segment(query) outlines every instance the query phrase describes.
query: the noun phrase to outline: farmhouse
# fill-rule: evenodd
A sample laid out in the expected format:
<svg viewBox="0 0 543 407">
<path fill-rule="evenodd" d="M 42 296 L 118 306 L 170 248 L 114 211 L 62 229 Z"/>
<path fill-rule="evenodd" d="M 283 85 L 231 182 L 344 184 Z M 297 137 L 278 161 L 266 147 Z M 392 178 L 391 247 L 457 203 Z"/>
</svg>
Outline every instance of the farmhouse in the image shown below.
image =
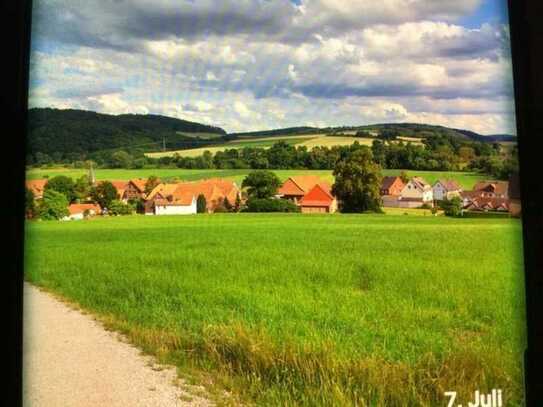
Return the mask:
<svg viewBox="0 0 543 407">
<path fill-rule="evenodd" d="M 329 184 L 325 183 L 318 183 L 301 198 L 298 204 L 300 207 L 302 213 L 333 213 L 337 211 L 337 200 L 331 193 L 331 188 Z"/>
<path fill-rule="evenodd" d="M 505 198 L 487 197 L 476 197 L 470 201 L 464 206 L 463 210 L 474 211 L 482 211 L 486 212 L 488 211 L 509 212 L 509 200 Z"/>
<path fill-rule="evenodd" d="M 157 215 L 174 215 L 195 214 L 197 213 L 196 198 L 192 193 L 185 193 L 178 191 L 174 191 L 174 194 L 168 195 L 166 199 L 156 199 L 154 202 L 154 213 Z"/>
<path fill-rule="evenodd" d="M 405 184 L 399 176 L 385 176 L 382 181 L 380 189 L 380 195 L 385 196 L 389 195 L 396 196 L 400 195 L 402 190 L 405 186 Z"/>
<path fill-rule="evenodd" d="M 79 220 L 84 219 L 86 215 L 91 216 L 99 215 L 101 213 L 101 209 L 99 205 L 91 203 L 85 204 L 72 204 L 68 206 L 69 215 L 63 218 L 62 220 Z"/>
<path fill-rule="evenodd" d="M 110 181 L 117 190 L 118 194 L 118 198 L 124 202 L 131 200 L 135 200 L 139 199 L 144 198 L 145 193 L 145 189 L 146 179 L 133 179 L 128 181 L 124 181 L 116 180 Z"/>
<path fill-rule="evenodd" d="M 26 183 L 26 188 L 30 190 L 34 195 L 34 199 L 39 199 L 43 198 L 43 195 L 45 187 L 48 181 L 47 179 L 40 179 L 38 180 L 27 180 Z"/>
<path fill-rule="evenodd" d="M 152 190 L 146 198 L 145 209 L 145 214 L 155 214 L 157 204 L 160 206 L 169 206 L 166 201 L 175 202 L 177 206 L 192 205 L 191 196 L 196 200 L 200 194 L 206 198 L 206 208 L 208 212 L 214 212 L 217 207 L 222 205 L 226 197 L 231 204 L 234 204 L 237 198 L 240 197 L 240 190 L 234 182 L 221 179 L 209 179 L 195 182 L 186 182 L 174 184 L 160 184 Z M 176 211 L 182 212 L 182 209 L 177 208 Z M 196 213 L 196 207 L 194 204 L 194 213 Z M 175 209 L 168 209 L 172 211 Z"/>
<path fill-rule="evenodd" d="M 426 182 L 422 177 L 413 177 L 404 187 L 401 192 L 398 202 L 398 206 L 404 208 L 414 208 L 419 207 L 424 204 L 433 205 L 433 194 L 431 185 Z"/>
<path fill-rule="evenodd" d="M 462 189 L 460 185 L 454 180 L 445 180 L 441 179 L 436 181 L 432 187 L 433 199 L 438 201 L 451 199 L 454 196 L 459 196 Z"/>
<path fill-rule="evenodd" d="M 289 177 L 277 191 L 277 197 L 290 200 L 296 204 L 316 185 L 323 182 L 323 181 L 320 177 L 311 175 L 305 176 L 299 176 Z"/>
<path fill-rule="evenodd" d="M 476 184 L 473 188 L 473 190 L 479 193 L 481 197 L 496 198 L 508 198 L 508 181 L 481 181 Z"/>
</svg>

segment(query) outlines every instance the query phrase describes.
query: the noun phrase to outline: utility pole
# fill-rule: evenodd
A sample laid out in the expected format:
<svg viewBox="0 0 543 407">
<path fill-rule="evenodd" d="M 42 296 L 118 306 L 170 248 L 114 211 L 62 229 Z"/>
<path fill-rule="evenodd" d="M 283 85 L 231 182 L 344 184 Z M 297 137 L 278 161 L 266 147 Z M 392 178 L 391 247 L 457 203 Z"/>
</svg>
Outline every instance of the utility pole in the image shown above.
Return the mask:
<svg viewBox="0 0 543 407">
<path fill-rule="evenodd" d="M 165 137 L 163 137 L 163 151 L 167 150 L 166 149 L 165 142 Z"/>
</svg>

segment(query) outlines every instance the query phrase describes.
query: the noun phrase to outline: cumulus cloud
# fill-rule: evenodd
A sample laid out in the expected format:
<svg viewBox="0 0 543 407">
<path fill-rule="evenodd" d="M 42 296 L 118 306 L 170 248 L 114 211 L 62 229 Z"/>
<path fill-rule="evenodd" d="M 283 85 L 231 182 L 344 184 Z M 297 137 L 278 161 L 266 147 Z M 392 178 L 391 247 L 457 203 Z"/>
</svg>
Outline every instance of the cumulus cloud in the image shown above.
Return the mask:
<svg viewBox="0 0 543 407">
<path fill-rule="evenodd" d="M 265 0 L 181 0 L 129 1 L 36 0 L 34 6 L 31 69 L 31 105 L 84 108 L 113 113 L 138 112 L 160 113 L 222 126 L 231 131 L 290 126 L 319 121 L 328 125 L 354 125 L 380 121 L 441 120 L 445 123 L 462 124 L 486 133 L 503 132 L 512 116 L 512 81 L 508 31 L 506 26 L 484 23 L 475 29 L 461 26 L 461 19 L 480 6 L 480 0 L 362 0 L 355 2 L 344 0 Z"/>
</svg>

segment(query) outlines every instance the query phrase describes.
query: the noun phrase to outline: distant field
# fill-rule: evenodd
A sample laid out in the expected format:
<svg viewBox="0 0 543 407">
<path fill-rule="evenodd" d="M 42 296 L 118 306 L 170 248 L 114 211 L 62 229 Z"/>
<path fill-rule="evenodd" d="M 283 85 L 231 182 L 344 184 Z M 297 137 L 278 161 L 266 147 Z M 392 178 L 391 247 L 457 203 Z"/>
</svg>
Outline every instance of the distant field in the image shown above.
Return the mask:
<svg viewBox="0 0 543 407">
<path fill-rule="evenodd" d="M 291 145 L 305 146 L 309 149 L 319 146 L 323 146 L 327 147 L 352 145 L 356 140 L 361 144 L 371 146 L 373 138 L 363 138 L 344 136 L 328 136 L 321 134 L 309 134 L 307 135 L 278 136 L 258 138 L 245 138 L 231 141 L 219 146 L 205 147 L 191 149 L 163 152 L 149 153 L 145 154 L 150 157 L 157 158 L 178 154 L 185 157 L 195 157 L 203 154 L 207 150 L 213 153 L 227 149 L 234 148 L 253 147 L 268 148 L 279 141 L 283 141 Z"/>
<path fill-rule="evenodd" d="M 171 169 L 98 169 L 95 172 L 97 180 L 126 180 L 134 178 L 146 178 L 153 175 L 163 178 L 171 178 L 176 177 L 180 179 L 189 181 L 210 178 L 219 177 L 233 180 L 240 184 L 243 179 L 250 171 L 245 169 L 239 170 L 215 170 Z M 484 175 L 468 172 L 446 172 L 416 171 L 406 170 L 407 176 L 419 176 L 424 178 L 428 182 L 433 184 L 437 180 L 441 178 L 448 178 L 456 180 L 464 189 L 469 190 L 479 181 L 486 179 Z M 77 178 L 87 174 L 87 170 L 77 169 L 56 168 L 52 169 L 34 169 L 27 172 L 28 179 L 40 179 L 47 176 L 52 177 L 56 175 L 65 175 L 73 178 Z M 331 183 L 334 181 L 331 170 L 273 170 L 283 181 L 290 176 L 308 174 L 317 175 Z M 402 170 L 384 169 L 382 175 L 399 175 Z"/>
<path fill-rule="evenodd" d="M 208 140 L 215 139 L 219 138 L 223 136 L 223 134 L 212 133 L 188 132 L 177 132 L 177 134 L 197 139 Z"/>
<path fill-rule="evenodd" d="M 216 386 L 223 386 L 245 402 L 268 406 L 446 406 L 445 390 L 458 391 L 460 401 L 472 400 L 474 388 L 488 393 L 493 387 L 502 389 L 507 406 L 521 406 L 524 339 L 524 292 L 520 221 L 511 219 L 456 219 L 428 216 L 262 214 L 216 214 L 172 217 L 133 216 L 74 222 L 29 222 L 27 228 L 25 279 L 72 301 L 105 320 L 107 326 L 124 333 L 136 345 L 187 372 L 207 375 Z"/>
</svg>

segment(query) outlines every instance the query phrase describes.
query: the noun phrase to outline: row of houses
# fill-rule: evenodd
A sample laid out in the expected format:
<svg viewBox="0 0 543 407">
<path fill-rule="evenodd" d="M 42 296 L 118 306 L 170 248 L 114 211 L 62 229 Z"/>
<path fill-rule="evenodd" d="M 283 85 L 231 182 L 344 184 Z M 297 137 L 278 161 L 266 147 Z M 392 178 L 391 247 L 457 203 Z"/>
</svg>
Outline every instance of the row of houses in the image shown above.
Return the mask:
<svg viewBox="0 0 543 407">
<path fill-rule="evenodd" d="M 413 177 L 406 183 L 399 177 L 390 176 L 383 179 L 380 191 L 384 207 L 416 208 L 424 205 L 433 206 L 438 202 L 458 197 L 462 200 L 462 208 L 467 211 L 485 211 L 508 212 L 515 216 L 520 215 L 521 210 L 519 185 L 518 176 L 512 176 L 509 181 L 502 181 L 490 180 L 477 182 L 471 190 L 464 190 L 455 180 L 437 180 L 432 186 L 420 177 Z"/>
<path fill-rule="evenodd" d="M 299 206 L 302 213 L 333 213 L 337 211 L 338 206 L 336 198 L 332 194 L 331 189 L 331 185 L 317 176 L 294 176 L 287 179 L 278 190 L 276 196 L 277 198 L 289 200 Z"/>
<path fill-rule="evenodd" d="M 197 210 L 197 202 L 198 196 L 203 195 L 206 201 L 206 211 L 212 213 L 220 206 L 224 205 L 227 199 L 233 206 L 238 198 L 241 200 L 241 192 L 235 182 L 216 178 L 192 182 L 166 183 L 159 183 L 149 193 L 145 192 L 147 180 L 143 179 L 134 179 L 127 181 L 110 181 L 115 187 L 120 201 L 125 202 L 143 200 L 143 212 L 148 215 L 195 214 Z M 65 219 L 81 219 L 87 216 L 102 214 L 102 208 L 90 201 L 89 203 L 73 204 L 68 206 L 69 216 Z M 31 190 L 37 200 L 42 198 L 47 180 L 27 180 L 26 187 Z"/>
</svg>

